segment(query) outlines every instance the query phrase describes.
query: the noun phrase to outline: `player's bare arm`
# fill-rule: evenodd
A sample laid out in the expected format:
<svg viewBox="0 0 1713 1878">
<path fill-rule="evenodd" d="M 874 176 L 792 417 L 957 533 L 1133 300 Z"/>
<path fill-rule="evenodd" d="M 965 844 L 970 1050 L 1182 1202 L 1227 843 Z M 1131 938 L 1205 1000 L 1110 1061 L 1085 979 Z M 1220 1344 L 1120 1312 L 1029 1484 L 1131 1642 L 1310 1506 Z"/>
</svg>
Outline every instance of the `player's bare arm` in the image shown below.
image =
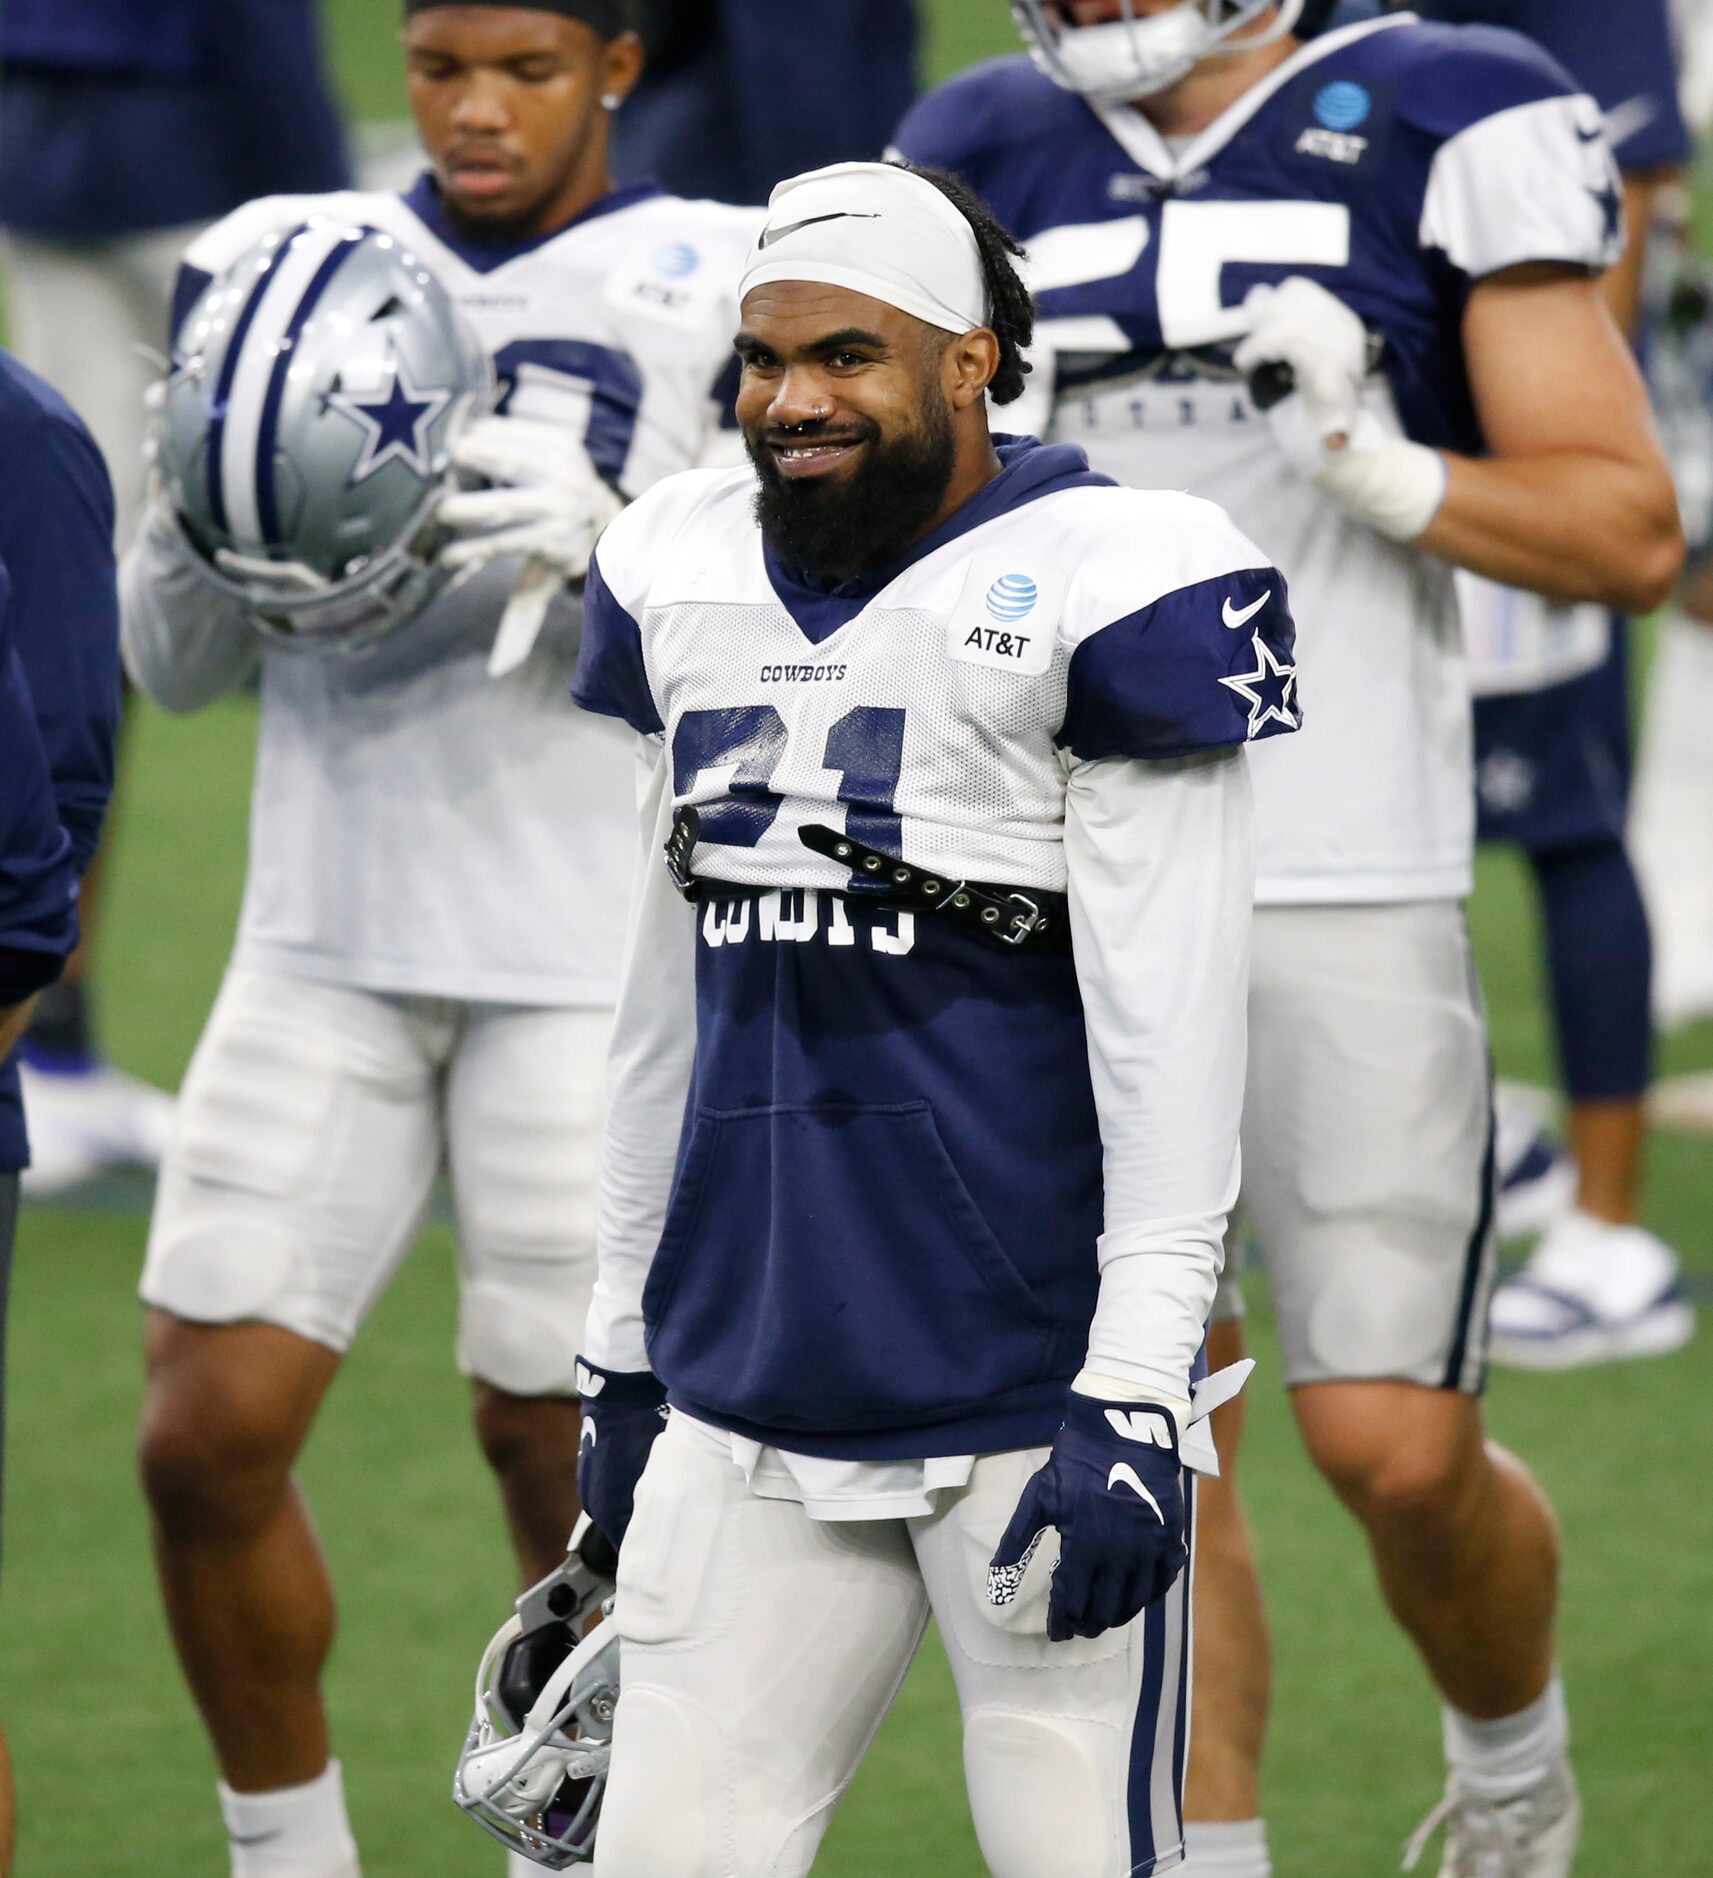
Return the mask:
<svg viewBox="0 0 1713 1878">
<path fill-rule="evenodd" d="M 1674 488 L 1656 438 L 1643 383 L 1632 354 L 1595 283 L 1549 268 L 1518 268 L 1481 283 L 1471 296 L 1464 322 L 1464 352 L 1476 407 L 1492 456 L 1485 459 L 1452 456 L 1443 504 L 1419 540 L 1422 548 L 1478 573 L 1564 601 L 1596 600 L 1623 611 L 1645 612 L 1664 600 L 1682 564 L 1684 546 Z"/>
</svg>

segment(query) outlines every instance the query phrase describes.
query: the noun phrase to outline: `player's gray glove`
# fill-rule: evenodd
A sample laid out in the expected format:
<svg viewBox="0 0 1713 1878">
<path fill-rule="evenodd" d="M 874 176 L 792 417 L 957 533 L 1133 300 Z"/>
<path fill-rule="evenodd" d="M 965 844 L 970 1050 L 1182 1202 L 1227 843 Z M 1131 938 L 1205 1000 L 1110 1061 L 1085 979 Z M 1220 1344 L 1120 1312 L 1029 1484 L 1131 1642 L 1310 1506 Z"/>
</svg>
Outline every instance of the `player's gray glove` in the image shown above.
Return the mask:
<svg viewBox="0 0 1713 1878">
<path fill-rule="evenodd" d="M 1094 1636 L 1129 1623 L 1148 1605 L 1164 1595 L 1187 1562 L 1186 1518 L 1176 1420 L 1169 1409 L 1147 1403 L 1106 1401 L 1070 1391 L 1067 1415 L 1044 1466 L 1032 1477 L 989 1565 L 988 1598 L 995 1606 L 1012 1602 L 1047 1527 L 1057 1527 L 1061 1547 L 1049 1597 L 1047 1629 L 1051 1641 Z"/>
</svg>

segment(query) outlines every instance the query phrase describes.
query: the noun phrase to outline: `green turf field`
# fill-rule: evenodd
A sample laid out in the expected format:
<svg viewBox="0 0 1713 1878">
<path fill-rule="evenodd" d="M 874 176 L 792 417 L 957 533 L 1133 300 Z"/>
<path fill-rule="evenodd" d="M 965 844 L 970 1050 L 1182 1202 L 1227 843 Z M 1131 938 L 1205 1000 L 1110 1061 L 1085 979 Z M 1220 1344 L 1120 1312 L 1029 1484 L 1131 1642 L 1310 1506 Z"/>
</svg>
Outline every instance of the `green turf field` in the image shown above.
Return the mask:
<svg viewBox="0 0 1713 1878">
<path fill-rule="evenodd" d="M 14 1292 L 5 1595 L 0 1624 L 0 1704 L 13 1734 L 23 1800 L 22 1878 L 215 1878 L 224 1871 L 210 1757 L 177 1676 L 158 1611 L 129 1453 L 140 1385 L 133 1284 L 145 1235 L 136 1192 L 117 1190 L 80 1205 L 26 1211 Z M 340 1381 L 304 1468 L 339 1583 L 345 1622 L 329 1679 L 336 1729 L 370 1878 L 499 1873 L 498 1855 L 453 1810 L 446 1795 L 477 1656 L 511 1592 L 493 1496 L 466 1430 L 463 1389 L 452 1368 L 450 1239 L 436 1226 L 387 1298 Z M 1713 1625 L 1713 1526 L 1707 1456 L 1711 1340 L 1677 1358 L 1564 1379 L 1497 1378 L 1491 1395 L 1494 1429 L 1542 1473 L 1566 1524 L 1565 1660 L 1590 1823 L 1583 1872 L 1654 1878 L 1713 1874 Z M 1277 1629 L 1278 1695 L 1267 1791 L 1280 1878 L 1377 1878 L 1437 1793 L 1436 1713 L 1406 1649 L 1382 1620 L 1354 1531 L 1309 1474 L 1288 1427 L 1263 1300 L 1255 1319 L 1259 1374 L 1246 1475 Z M 110 1044 L 127 1067 L 169 1083 L 182 1072 L 232 933 L 241 870 L 253 707 L 236 702 L 185 722 L 137 713 L 102 966 Z M 930 1645 L 833 1830 L 816 1872 L 846 1878 L 980 1878 L 962 1795 L 954 1713 L 942 1660 Z M 1504 859 L 1485 863 L 1475 917 L 1501 1069 L 1540 1080 L 1548 1071 L 1526 886 Z M 1713 1306 L 1713 1140 L 1660 1140 L 1649 1219 L 1682 1249 Z M 342 74 L 354 105 L 369 117 L 397 114 L 390 0 L 343 0 L 332 9 Z M 936 76 L 1009 41 L 1000 0 L 940 0 L 930 52 Z M 1713 1069 L 1713 1029 L 1674 1041 L 1666 1067 Z"/>
</svg>

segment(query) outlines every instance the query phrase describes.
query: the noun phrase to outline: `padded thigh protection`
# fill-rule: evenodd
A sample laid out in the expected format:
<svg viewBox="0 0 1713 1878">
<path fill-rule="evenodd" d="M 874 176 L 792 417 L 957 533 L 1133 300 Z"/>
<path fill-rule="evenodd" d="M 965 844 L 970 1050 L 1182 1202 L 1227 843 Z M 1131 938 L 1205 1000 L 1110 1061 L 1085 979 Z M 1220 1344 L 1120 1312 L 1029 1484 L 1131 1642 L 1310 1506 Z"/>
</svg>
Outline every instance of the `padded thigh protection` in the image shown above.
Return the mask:
<svg viewBox="0 0 1713 1878">
<path fill-rule="evenodd" d="M 436 1059 L 451 1028 L 412 1009 L 409 1001 L 233 967 L 228 973 L 186 1079 L 157 1196 L 141 1290 L 144 1301 L 193 1322 L 268 1321 L 342 1353 L 420 1229 L 440 1157 Z"/>
<path fill-rule="evenodd" d="M 725 1437 L 675 1412 L 653 1448 L 621 1555 L 615 1616 L 623 1641 L 623 1690 L 616 1723 L 612 1775 L 600 1826 L 600 1878 L 806 1878 L 827 1824 L 907 1670 L 926 1623 L 926 1600 L 903 1522 L 817 1523 L 798 1504 L 753 1496 Z"/>
<path fill-rule="evenodd" d="M 575 1362 L 593 1290 L 603 1087 L 611 1013 L 598 1009 L 478 1007 L 472 1009 L 448 1073 L 446 1129 L 460 1241 L 461 1297 L 458 1352 L 463 1371 L 516 1396 L 575 1395 Z"/>
<path fill-rule="evenodd" d="M 1181 1798 L 1191 1672 L 1187 1610 L 1190 1572 L 1182 1573 L 1169 1594 L 1124 1628 L 1093 1639 L 1049 1642 L 1045 1614 L 1058 1537 L 1049 1531 L 1011 1605 L 995 1608 L 986 1601 L 987 1565 L 1027 1481 L 1046 1456 L 1037 1450 L 982 1457 L 962 1495 L 948 1496 L 934 1517 L 910 1522 L 916 1553 L 953 1671 L 964 1721 L 964 1762 L 970 1802 L 983 1860 L 995 1878 L 1122 1878 L 1172 1869 L 1182 1857 Z"/>
</svg>

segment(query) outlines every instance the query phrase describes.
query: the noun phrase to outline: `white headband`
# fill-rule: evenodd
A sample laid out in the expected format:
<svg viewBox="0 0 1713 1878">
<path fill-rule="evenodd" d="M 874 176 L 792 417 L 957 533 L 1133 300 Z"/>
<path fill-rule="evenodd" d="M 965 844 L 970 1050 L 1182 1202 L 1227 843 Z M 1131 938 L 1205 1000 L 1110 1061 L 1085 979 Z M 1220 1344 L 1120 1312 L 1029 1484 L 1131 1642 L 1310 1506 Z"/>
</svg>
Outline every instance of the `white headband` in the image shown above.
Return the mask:
<svg viewBox="0 0 1713 1878">
<path fill-rule="evenodd" d="M 748 258 L 741 291 L 745 297 L 755 287 L 782 281 L 808 281 L 846 288 L 893 306 L 933 326 L 957 335 L 987 325 L 989 317 L 985 276 L 975 235 L 968 221 L 934 184 L 892 163 L 847 163 L 820 169 L 782 182 L 772 192 L 766 224 Z"/>
</svg>

